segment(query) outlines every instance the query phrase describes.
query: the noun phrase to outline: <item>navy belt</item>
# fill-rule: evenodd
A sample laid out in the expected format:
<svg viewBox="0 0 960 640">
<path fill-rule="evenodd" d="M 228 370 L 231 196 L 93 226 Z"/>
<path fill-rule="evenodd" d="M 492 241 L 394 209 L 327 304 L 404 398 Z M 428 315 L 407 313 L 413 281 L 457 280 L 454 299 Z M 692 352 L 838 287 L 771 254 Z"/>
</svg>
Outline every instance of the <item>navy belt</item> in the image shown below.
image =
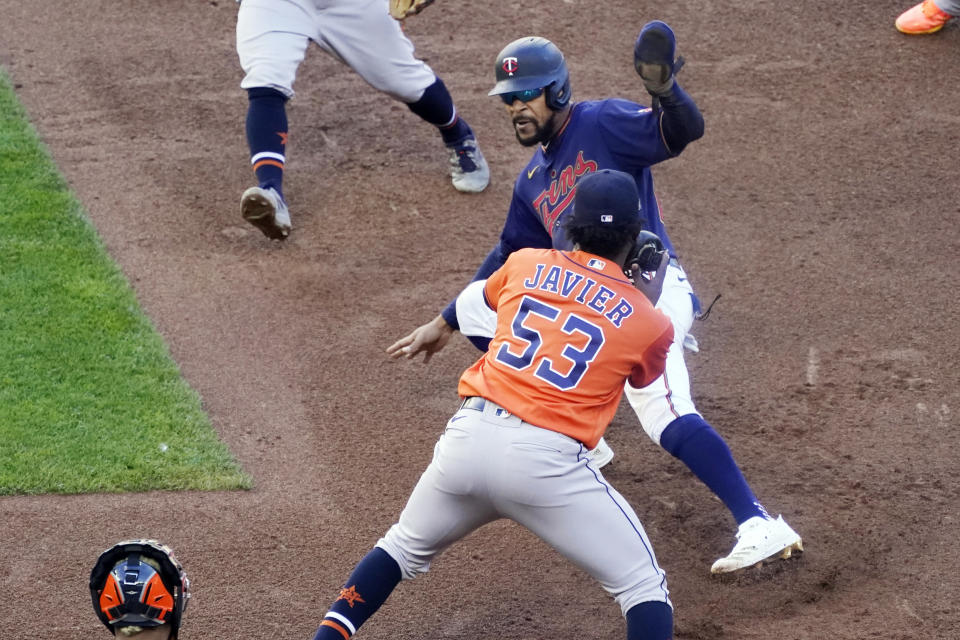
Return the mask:
<svg viewBox="0 0 960 640">
<path fill-rule="evenodd" d="M 475 396 L 471 396 L 464 398 L 460 406 L 460 409 L 469 409 L 481 411 L 485 408 L 486 401 L 483 397 Z"/>
</svg>

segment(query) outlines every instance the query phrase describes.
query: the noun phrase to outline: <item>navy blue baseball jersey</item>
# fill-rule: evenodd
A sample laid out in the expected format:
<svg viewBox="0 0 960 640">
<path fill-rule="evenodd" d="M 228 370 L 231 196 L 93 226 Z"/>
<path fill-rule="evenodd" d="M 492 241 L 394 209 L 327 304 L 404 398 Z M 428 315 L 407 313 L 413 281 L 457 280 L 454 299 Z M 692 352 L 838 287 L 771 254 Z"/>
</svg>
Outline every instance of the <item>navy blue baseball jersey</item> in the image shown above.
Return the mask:
<svg viewBox="0 0 960 640">
<path fill-rule="evenodd" d="M 574 105 L 567 120 L 546 147 L 539 145 L 531 160 L 517 178 L 501 241 L 513 250 L 532 246 L 568 250 L 572 248 L 560 228 L 560 223 L 572 203 L 576 184 L 585 175 L 601 169 L 614 169 L 634 175 L 640 195 L 639 205 L 645 229 L 656 233 L 673 254 L 673 249 L 662 223 L 649 167 L 671 157 L 660 130 L 659 120 L 662 113 L 621 98 L 599 101 L 581 102 Z"/>
<path fill-rule="evenodd" d="M 473 280 L 485 278 L 502 265 L 512 252 L 522 248 L 552 248 L 567 250 L 572 248 L 559 225 L 573 200 L 576 184 L 585 175 L 603 168 L 626 172 L 635 178 L 640 196 L 639 206 L 645 230 L 657 233 L 673 258 L 678 256 L 664 227 L 650 169 L 652 165 L 675 156 L 692 140 L 702 135 L 702 117 L 694 102 L 677 86 L 672 100 L 656 111 L 628 100 L 614 98 L 574 103 L 566 121 L 547 145 L 539 145 L 528 164 L 517 177 L 505 224 L 499 242 L 480 267 Z M 442 313 L 449 326 L 458 328 L 454 301 Z"/>
</svg>

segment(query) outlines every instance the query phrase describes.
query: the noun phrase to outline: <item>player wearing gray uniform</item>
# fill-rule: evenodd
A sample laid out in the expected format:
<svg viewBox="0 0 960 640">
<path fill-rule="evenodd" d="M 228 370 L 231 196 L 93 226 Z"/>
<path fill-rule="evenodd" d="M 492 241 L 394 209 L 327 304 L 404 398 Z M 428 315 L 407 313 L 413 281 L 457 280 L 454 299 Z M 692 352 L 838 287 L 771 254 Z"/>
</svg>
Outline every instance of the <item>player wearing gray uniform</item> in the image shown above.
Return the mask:
<svg viewBox="0 0 960 640">
<path fill-rule="evenodd" d="M 690 332 L 699 304 L 666 229 L 653 184 L 652 166 L 675 156 L 704 133 L 704 122 L 697 106 L 673 77 L 680 65 L 673 31 L 663 21 L 651 21 L 642 28 L 634 47 L 634 65 L 652 99 L 653 108 L 622 99 L 574 102 L 565 57 L 553 43 L 540 37 L 523 37 L 507 45 L 498 55 L 495 70 L 497 82 L 490 94 L 501 96 L 520 144 L 537 148 L 525 169 L 518 175 L 500 240 L 477 271 L 475 279 L 484 279 L 514 252 L 525 247 L 569 248 L 561 225 L 580 179 L 599 169 L 617 169 L 635 176 L 645 229 L 660 237 L 671 257 L 658 307 L 674 321 L 674 337 L 663 377 L 643 388 L 628 387 L 624 393 L 651 439 L 686 465 L 728 507 L 738 526 L 736 543 L 730 553 L 712 564 L 713 573 L 736 571 L 803 550 L 801 537 L 780 517 L 771 518 L 751 489 L 725 441 L 695 408 L 683 348 L 698 348 Z M 425 353 L 425 359 L 442 348 L 459 324 L 451 304 L 441 315 L 390 346 L 387 352 L 396 357 Z M 466 334 L 481 349 L 487 348 L 473 336 Z M 611 456 L 595 456 L 599 466 Z"/>
<path fill-rule="evenodd" d="M 582 180 L 566 228 L 575 244 L 574 250 L 528 249 L 518 251 L 489 279 L 482 293 L 474 286 L 463 293 L 477 298 L 463 308 L 496 308 L 498 329 L 488 352 L 461 376 L 458 392 L 464 400 L 435 447 L 433 459 L 420 478 L 398 520 L 356 566 L 316 632 L 315 640 L 348 640 L 383 603 L 398 584 L 428 570 L 433 559 L 447 547 L 490 521 L 506 517 L 528 528 L 596 580 L 614 597 L 627 621 L 627 640 L 666 640 L 672 637 L 672 611 L 665 577 L 636 513 L 586 456 L 614 415 L 625 383 L 643 385 L 661 375 L 673 332 L 671 322 L 651 302 L 659 297 L 668 256 L 663 251 L 652 264 L 656 277 L 627 279 L 623 265 L 640 274 L 629 257 L 641 227 L 636 186 L 629 174 L 602 170 Z"/>
<path fill-rule="evenodd" d="M 389 15 L 387 0 L 241 0 L 236 27 L 236 47 L 245 75 L 240 86 L 248 92 L 249 101 L 246 122 L 246 134 L 253 168 L 259 184 L 247 190 L 241 198 L 241 213 L 245 219 L 272 239 L 285 239 L 291 230 L 290 214 L 283 195 L 282 183 L 288 128 L 285 103 L 294 96 L 293 86 L 297 71 L 311 41 L 345 63 L 373 87 L 406 104 L 417 116 L 438 128 L 448 153 L 453 185 L 458 191 L 472 193 L 483 191 L 489 182 L 489 169 L 470 127 L 459 115 L 445 86 L 428 65 L 415 57 L 413 45 L 403 33 L 399 23 Z"/>
</svg>

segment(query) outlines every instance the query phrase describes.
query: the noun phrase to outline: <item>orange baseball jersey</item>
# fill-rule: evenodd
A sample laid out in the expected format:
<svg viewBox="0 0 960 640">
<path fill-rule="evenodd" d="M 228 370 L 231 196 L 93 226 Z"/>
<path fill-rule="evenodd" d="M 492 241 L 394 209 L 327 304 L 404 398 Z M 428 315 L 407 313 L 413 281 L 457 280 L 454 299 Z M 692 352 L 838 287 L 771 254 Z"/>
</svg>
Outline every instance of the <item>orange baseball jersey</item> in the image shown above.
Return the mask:
<svg viewBox="0 0 960 640">
<path fill-rule="evenodd" d="M 645 386 L 663 374 L 667 352 L 673 338 L 672 322 L 626 279 L 619 265 L 586 252 L 533 249 L 522 249 L 511 254 L 503 266 L 489 277 L 484 289 L 485 302 L 497 312 L 497 329 L 486 354 L 462 375 L 458 389 L 460 396 L 481 396 L 498 404 L 531 424 L 563 433 L 593 449 L 614 416 L 627 378 L 634 387 Z"/>
</svg>

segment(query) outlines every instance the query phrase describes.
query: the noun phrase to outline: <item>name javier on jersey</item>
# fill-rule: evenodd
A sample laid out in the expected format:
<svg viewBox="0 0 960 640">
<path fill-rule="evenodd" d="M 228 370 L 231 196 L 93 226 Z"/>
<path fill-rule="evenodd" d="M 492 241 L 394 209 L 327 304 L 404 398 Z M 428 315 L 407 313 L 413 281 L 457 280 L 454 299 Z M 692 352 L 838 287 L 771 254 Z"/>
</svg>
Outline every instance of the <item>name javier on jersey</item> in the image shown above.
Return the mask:
<svg viewBox="0 0 960 640">
<path fill-rule="evenodd" d="M 600 284 L 595 280 L 574 271 L 554 265 L 547 269 L 545 264 L 539 263 L 533 276 L 524 280 L 523 284 L 526 289 L 551 292 L 572 300 L 600 314 L 616 327 L 620 327 L 624 319 L 632 315 L 635 308 L 621 296 L 616 297 L 616 292 Z"/>
</svg>

